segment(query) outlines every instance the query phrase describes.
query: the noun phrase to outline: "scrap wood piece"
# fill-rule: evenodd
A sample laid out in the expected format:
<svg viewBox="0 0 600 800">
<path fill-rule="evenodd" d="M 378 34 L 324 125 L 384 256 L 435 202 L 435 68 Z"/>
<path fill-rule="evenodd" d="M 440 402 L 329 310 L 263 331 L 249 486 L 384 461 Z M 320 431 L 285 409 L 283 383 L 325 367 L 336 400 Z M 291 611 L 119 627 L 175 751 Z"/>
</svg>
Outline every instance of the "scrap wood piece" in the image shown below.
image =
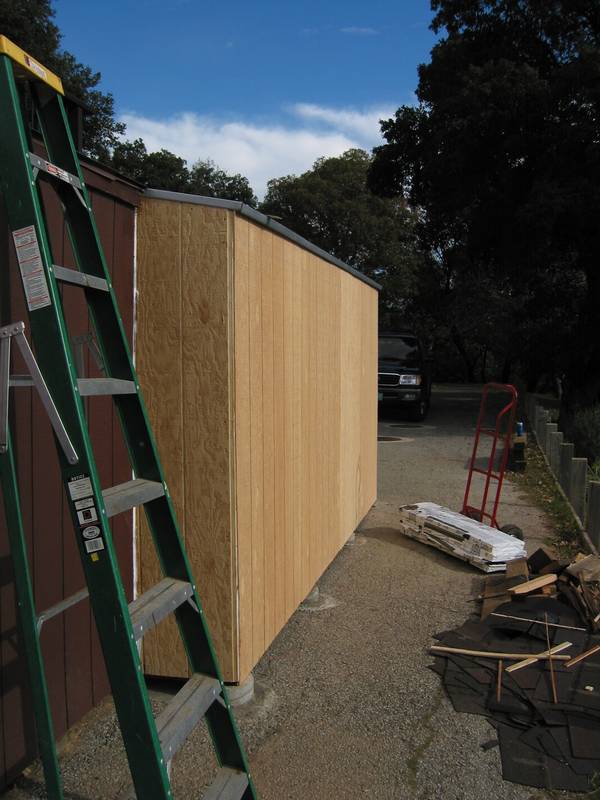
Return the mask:
<svg viewBox="0 0 600 800">
<path fill-rule="evenodd" d="M 523 666 L 527 666 L 525 661 L 533 663 L 538 660 L 546 660 L 551 657 L 560 660 L 570 660 L 569 656 L 556 655 L 556 654 L 573 645 L 569 642 L 565 642 L 552 648 L 552 652 L 549 656 L 548 650 L 541 653 L 511 653 L 495 651 L 484 651 L 438 645 L 432 645 L 429 649 L 434 653 L 463 655 L 475 657 L 512 660 L 516 661 Z M 507 672 L 514 671 L 514 665 L 506 669 Z"/>
<path fill-rule="evenodd" d="M 582 621 L 586 622 L 589 618 L 588 610 L 579 594 L 574 590 L 572 586 L 564 584 L 560 584 L 560 592 L 568 599 L 571 606 L 578 614 Z"/>
<path fill-rule="evenodd" d="M 543 567 L 539 570 L 538 574 L 542 575 L 552 573 L 559 573 L 565 566 L 564 562 L 562 562 L 555 560 Z"/>
<path fill-rule="evenodd" d="M 600 651 L 600 645 L 595 645 L 577 656 L 572 658 L 565 663 L 565 667 L 571 667 L 584 660 L 596 653 Z"/>
<path fill-rule="evenodd" d="M 519 661 L 506 669 L 507 674 L 534 664 L 539 660 L 570 660 L 568 656 L 557 655 L 566 649 L 572 646 L 572 642 L 564 642 L 541 653 L 530 656 L 521 661 Z"/>
<path fill-rule="evenodd" d="M 551 573 L 553 574 L 544 575 L 537 577 L 523 583 L 518 584 L 517 586 L 509 587 L 508 592 L 515 595 L 527 594 L 548 585 L 556 582 L 557 578 L 557 574 Z"/>
<path fill-rule="evenodd" d="M 510 595 L 506 592 L 501 594 L 484 598 L 482 604 L 480 615 L 480 619 L 483 620 L 487 618 L 494 610 L 505 603 L 510 600 Z"/>
<path fill-rule="evenodd" d="M 480 614 L 480 619 L 483 620 L 493 611 L 499 606 L 511 601 L 511 596 L 507 590 L 509 584 L 509 580 L 518 581 L 518 575 L 511 579 L 504 575 L 492 575 L 485 578 L 483 589 L 478 597 L 482 602 Z"/>
<path fill-rule="evenodd" d="M 554 704 L 558 703 L 557 693 L 556 682 L 554 671 L 554 667 L 552 657 L 549 657 L 549 667 L 550 671 L 551 685 L 553 700 Z M 551 655 L 550 636 L 549 631 L 548 620 L 548 616 L 546 611 L 545 613 L 545 627 L 546 641 L 549 655 Z"/>
<path fill-rule="evenodd" d="M 600 580 L 600 557 L 593 555 L 586 555 L 588 556 L 579 557 L 565 569 L 568 573 L 582 581 L 596 581 Z"/>
<path fill-rule="evenodd" d="M 496 698 L 497 702 L 500 702 L 501 698 L 502 690 L 502 677 L 503 663 L 503 659 L 498 659 L 497 675 Z"/>
<path fill-rule="evenodd" d="M 507 562 L 506 569 L 506 578 L 512 578 L 518 576 L 528 577 L 529 573 L 527 558 L 523 557 Z"/>
<path fill-rule="evenodd" d="M 583 627 L 571 626 L 548 622 L 530 618 L 511 615 L 493 611 L 489 614 L 492 616 L 517 621 L 525 622 L 533 624 L 543 625 L 545 624 L 551 627 L 568 630 L 585 632 L 587 629 Z"/>
<path fill-rule="evenodd" d="M 551 551 L 545 547 L 540 547 L 528 557 L 527 562 L 530 571 L 535 574 L 541 574 L 541 570 L 546 567 L 555 560 L 555 558 Z"/>
</svg>

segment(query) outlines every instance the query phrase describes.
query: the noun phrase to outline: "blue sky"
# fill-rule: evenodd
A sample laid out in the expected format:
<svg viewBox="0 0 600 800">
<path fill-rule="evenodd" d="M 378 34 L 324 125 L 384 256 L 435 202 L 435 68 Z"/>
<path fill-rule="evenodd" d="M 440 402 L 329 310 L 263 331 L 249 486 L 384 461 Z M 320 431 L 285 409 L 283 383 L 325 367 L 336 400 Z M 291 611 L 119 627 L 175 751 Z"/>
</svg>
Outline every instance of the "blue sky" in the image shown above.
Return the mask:
<svg viewBox="0 0 600 800">
<path fill-rule="evenodd" d="M 260 195 L 268 178 L 305 171 L 320 156 L 335 155 L 352 146 L 370 148 L 380 141 L 378 119 L 389 116 L 399 105 L 414 102 L 418 63 L 426 61 L 435 38 L 428 28 L 431 18 L 429 0 L 380 0 L 277 3 L 266 0 L 219 3 L 196 0 L 105 0 L 101 5 L 80 0 L 55 0 L 56 20 L 63 34 L 63 46 L 103 75 L 102 89 L 114 93 L 117 116 L 128 124 L 127 138 L 142 137 L 150 150 L 164 147 L 186 158 L 190 164 L 200 158 L 211 158 L 226 170 L 245 174 Z"/>
</svg>

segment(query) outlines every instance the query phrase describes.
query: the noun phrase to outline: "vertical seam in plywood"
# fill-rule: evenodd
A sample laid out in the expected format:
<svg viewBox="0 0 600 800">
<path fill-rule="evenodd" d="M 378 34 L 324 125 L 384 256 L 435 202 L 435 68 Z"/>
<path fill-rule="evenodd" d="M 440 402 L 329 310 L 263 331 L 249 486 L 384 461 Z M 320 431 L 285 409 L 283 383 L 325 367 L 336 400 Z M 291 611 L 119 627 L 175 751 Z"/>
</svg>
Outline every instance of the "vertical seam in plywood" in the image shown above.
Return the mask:
<svg viewBox="0 0 600 800">
<path fill-rule="evenodd" d="M 228 414 L 229 448 L 228 456 L 229 468 L 230 545 L 230 578 L 233 597 L 231 622 L 232 626 L 232 668 L 235 680 L 239 680 L 240 650 L 240 639 L 239 635 L 240 619 L 239 570 L 237 515 L 236 443 L 235 416 L 236 398 L 235 321 L 236 294 L 235 277 L 235 221 L 233 212 L 226 211 L 227 225 L 227 301 L 226 310 L 228 317 L 227 323 L 228 345 Z"/>
</svg>

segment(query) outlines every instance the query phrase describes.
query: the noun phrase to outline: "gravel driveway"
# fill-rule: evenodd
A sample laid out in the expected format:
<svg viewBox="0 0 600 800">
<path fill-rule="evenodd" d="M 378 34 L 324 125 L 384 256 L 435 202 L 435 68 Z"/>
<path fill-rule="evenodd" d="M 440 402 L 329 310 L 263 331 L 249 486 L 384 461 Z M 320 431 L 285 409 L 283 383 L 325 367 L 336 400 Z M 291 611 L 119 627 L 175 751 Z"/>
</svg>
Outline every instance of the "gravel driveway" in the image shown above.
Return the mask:
<svg viewBox="0 0 600 800">
<path fill-rule="evenodd" d="M 427 669 L 432 634 L 461 624 L 475 608 L 471 600 L 481 581 L 481 574 L 472 567 L 402 536 L 397 529 L 397 507 L 403 503 L 431 500 L 460 510 L 479 399 L 478 388 L 438 386 L 434 391 L 431 413 L 424 425 L 405 421 L 396 413 L 383 410 L 379 436 L 400 437 L 401 441 L 379 442 L 379 498 L 353 542 L 347 545 L 319 582 L 323 610 L 301 609 L 292 618 L 255 670 L 256 699 L 236 711 L 249 752 L 253 776 L 262 800 L 338 800 L 356 798 L 474 800 L 524 800 L 546 795 L 502 781 L 498 747 L 483 751 L 480 745 L 493 738 L 494 730 L 480 717 L 454 713 L 441 689 L 438 677 Z M 113 798 L 126 779 L 126 767 L 111 707 L 106 703 L 79 729 L 62 760 L 71 798 Z M 202 779 L 209 777 L 201 765 L 208 750 L 205 733 L 196 733 L 175 761 L 175 796 L 187 800 L 201 797 Z M 501 522 L 518 522 L 526 531 L 530 551 L 549 534 L 547 520 L 507 483 L 503 496 Z M 35 774 L 11 794 L 11 800 L 39 796 Z"/>
</svg>

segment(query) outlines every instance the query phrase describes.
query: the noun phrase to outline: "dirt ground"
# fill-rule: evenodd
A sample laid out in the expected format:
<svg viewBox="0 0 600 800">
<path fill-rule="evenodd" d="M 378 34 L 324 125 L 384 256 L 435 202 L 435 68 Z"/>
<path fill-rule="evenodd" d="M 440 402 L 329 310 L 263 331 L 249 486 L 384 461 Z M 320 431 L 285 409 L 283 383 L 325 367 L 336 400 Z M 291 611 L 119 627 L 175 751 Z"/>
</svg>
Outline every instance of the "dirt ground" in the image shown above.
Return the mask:
<svg viewBox="0 0 600 800">
<path fill-rule="evenodd" d="M 431 412 L 425 423 L 410 423 L 395 411 L 384 409 L 380 418 L 379 435 L 401 439 L 379 443 L 379 499 L 352 542 L 347 545 L 319 581 L 321 603 L 297 611 L 255 669 L 256 693 L 254 700 L 236 710 L 239 725 L 248 750 L 253 778 L 262 800 L 351 800 L 358 797 L 386 800 L 523 800 L 546 797 L 535 790 L 502 781 L 498 747 L 484 751 L 481 745 L 494 737 L 494 731 L 482 717 L 454 713 L 440 686 L 439 678 L 427 668 L 432 634 L 461 624 L 476 608 L 472 601 L 483 575 L 470 566 L 402 536 L 397 527 L 397 506 L 426 499 L 460 510 L 479 399 L 477 387 L 440 386 L 435 389 Z M 128 781 L 127 765 L 110 701 L 94 711 L 67 738 L 61 757 L 68 800 L 114 799 Z M 211 774 L 211 756 L 205 731 L 196 731 L 174 762 L 175 798 L 198 799 Z M 508 482 L 503 493 L 500 521 L 517 523 L 524 529 L 530 553 L 550 535 L 549 520 Z M 6 797 L 14 800 L 44 796 L 39 770 L 32 770 Z M 156 705 L 164 702 L 165 692 L 155 692 Z"/>
</svg>

